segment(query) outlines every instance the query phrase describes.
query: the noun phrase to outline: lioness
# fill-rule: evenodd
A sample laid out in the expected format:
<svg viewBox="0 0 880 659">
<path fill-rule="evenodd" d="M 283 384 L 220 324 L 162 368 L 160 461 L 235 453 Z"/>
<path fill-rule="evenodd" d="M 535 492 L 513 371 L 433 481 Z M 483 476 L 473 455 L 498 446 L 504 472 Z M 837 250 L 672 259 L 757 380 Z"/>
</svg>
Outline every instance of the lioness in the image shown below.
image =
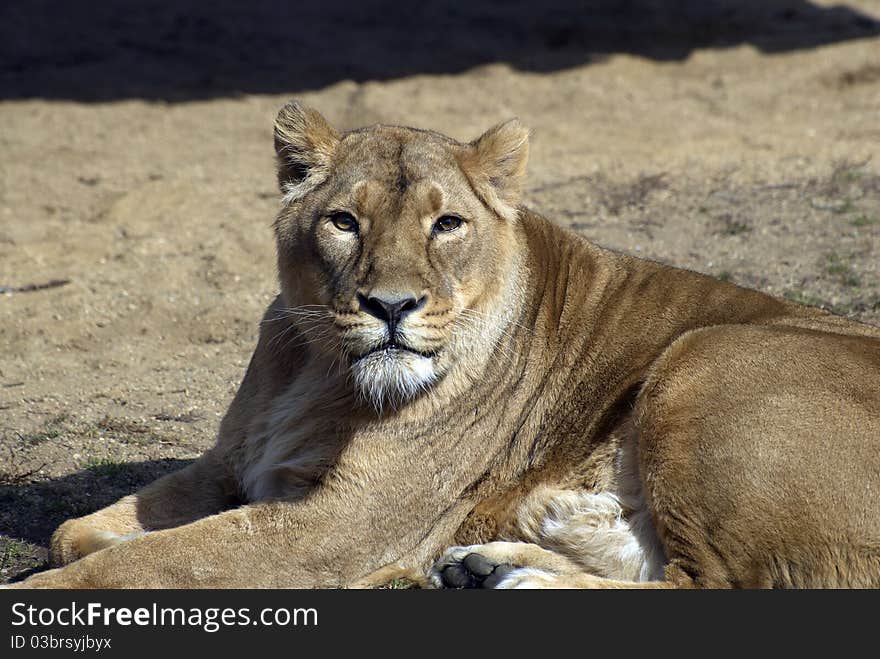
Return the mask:
<svg viewBox="0 0 880 659">
<path fill-rule="evenodd" d="M 528 132 L 516 119 L 495 127 L 467 145 L 432 132 L 383 124 L 340 134 L 315 111 L 292 102 L 281 110 L 274 129 L 282 207 L 275 224 L 281 293 L 265 313 L 255 354 L 212 448 L 197 462 L 100 511 L 62 524 L 50 542 L 55 569 L 29 577 L 20 587 L 344 587 L 376 584 L 400 575 L 421 575 L 436 586 L 531 587 L 880 587 L 880 330 L 707 277 L 602 249 L 518 205 L 528 152 Z"/>
</svg>

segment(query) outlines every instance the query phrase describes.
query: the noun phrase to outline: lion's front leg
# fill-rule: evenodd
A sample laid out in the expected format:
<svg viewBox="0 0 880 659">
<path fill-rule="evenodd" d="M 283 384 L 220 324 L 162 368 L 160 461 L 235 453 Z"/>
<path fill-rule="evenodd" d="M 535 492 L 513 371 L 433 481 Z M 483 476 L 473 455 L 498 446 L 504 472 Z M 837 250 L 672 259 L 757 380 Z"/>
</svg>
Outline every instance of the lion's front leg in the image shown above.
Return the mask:
<svg viewBox="0 0 880 659">
<path fill-rule="evenodd" d="M 320 495 L 300 502 L 275 501 L 244 506 L 207 517 L 180 527 L 140 534 L 124 542 L 93 553 L 65 567 L 35 575 L 13 586 L 20 588 L 289 588 L 346 587 L 380 568 L 389 555 L 394 559 L 435 550 L 433 539 L 430 546 L 419 549 L 418 545 L 428 529 L 418 528 L 413 532 L 390 515 L 362 518 L 357 515 L 327 514 L 328 504 Z M 396 544 L 388 544 L 387 538 L 397 538 Z"/>
<path fill-rule="evenodd" d="M 481 588 L 504 589 L 533 588 L 669 588 L 674 586 L 667 582 L 632 582 L 609 579 L 589 574 L 566 557 L 531 543 L 498 541 L 481 545 L 459 546 L 448 548 L 431 569 L 430 578 L 434 585 L 441 588 Z"/>
<path fill-rule="evenodd" d="M 295 532 L 273 528 L 264 512 L 255 507 L 244 507 L 208 517 L 180 527 L 139 534 L 126 541 L 88 555 L 65 567 L 37 574 L 13 586 L 20 588 L 169 588 L 250 587 L 295 585 L 295 581 L 284 583 L 289 574 L 284 566 L 294 563 Z M 277 511 L 275 517 L 281 527 L 285 526 L 283 512 Z"/>
<path fill-rule="evenodd" d="M 231 486 L 229 477 L 225 475 L 222 463 L 213 453 L 208 453 L 193 464 L 156 480 L 138 492 L 92 514 L 66 521 L 54 532 L 50 544 L 50 562 L 55 567 L 64 566 L 92 553 L 127 541 L 145 532 L 179 526 L 218 512 L 229 505 Z"/>
</svg>

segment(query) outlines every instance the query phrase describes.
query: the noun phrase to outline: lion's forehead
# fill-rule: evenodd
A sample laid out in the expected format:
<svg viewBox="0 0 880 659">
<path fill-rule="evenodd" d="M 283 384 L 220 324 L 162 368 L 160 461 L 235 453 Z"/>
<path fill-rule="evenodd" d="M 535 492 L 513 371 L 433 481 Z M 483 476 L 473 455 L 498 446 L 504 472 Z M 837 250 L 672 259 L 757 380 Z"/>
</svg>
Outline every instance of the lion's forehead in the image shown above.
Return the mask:
<svg viewBox="0 0 880 659">
<path fill-rule="evenodd" d="M 377 127 L 372 130 L 348 135 L 343 141 L 338 154 L 340 158 L 336 168 L 338 175 L 350 180 L 368 179 L 382 182 L 389 187 L 407 186 L 417 181 L 432 179 L 441 184 L 454 180 L 461 180 L 462 175 L 455 154 L 455 145 L 432 134 L 408 129 Z"/>
<path fill-rule="evenodd" d="M 402 130 L 398 132 L 359 135 L 350 143 L 346 139 L 341 159 L 335 168 L 331 203 L 373 218 L 394 218 L 437 214 L 451 204 L 463 210 L 473 205 L 472 192 L 449 146 L 416 133 L 414 137 Z"/>
<path fill-rule="evenodd" d="M 384 218 L 421 217 L 436 214 L 443 209 L 449 195 L 441 184 L 433 178 L 426 178 L 411 181 L 401 186 L 389 185 L 387 181 L 368 178 L 364 178 L 355 182 L 347 189 L 340 191 L 342 197 L 347 199 L 351 208 L 360 215 L 370 217 L 374 222 Z"/>
</svg>

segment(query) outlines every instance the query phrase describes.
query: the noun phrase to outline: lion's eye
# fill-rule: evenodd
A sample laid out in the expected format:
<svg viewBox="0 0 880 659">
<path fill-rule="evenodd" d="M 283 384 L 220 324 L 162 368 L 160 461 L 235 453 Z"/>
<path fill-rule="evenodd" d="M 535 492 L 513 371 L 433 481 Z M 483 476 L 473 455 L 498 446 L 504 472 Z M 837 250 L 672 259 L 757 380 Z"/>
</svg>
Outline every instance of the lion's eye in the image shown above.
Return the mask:
<svg viewBox="0 0 880 659">
<path fill-rule="evenodd" d="M 341 231 L 354 233 L 358 232 L 359 226 L 357 221 L 351 214 L 344 212 L 338 212 L 331 215 L 330 219 L 336 229 Z"/>
<path fill-rule="evenodd" d="M 446 233 L 454 231 L 462 225 L 463 221 L 462 219 L 451 215 L 445 215 L 436 220 L 432 228 L 432 233 Z"/>
</svg>

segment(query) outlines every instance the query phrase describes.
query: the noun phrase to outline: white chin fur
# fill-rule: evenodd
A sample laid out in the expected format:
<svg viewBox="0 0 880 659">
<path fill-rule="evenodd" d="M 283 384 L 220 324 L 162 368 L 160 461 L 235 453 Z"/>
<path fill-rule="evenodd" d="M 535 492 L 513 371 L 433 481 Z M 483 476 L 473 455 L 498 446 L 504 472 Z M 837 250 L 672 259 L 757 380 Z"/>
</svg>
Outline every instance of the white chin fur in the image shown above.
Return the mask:
<svg viewBox="0 0 880 659">
<path fill-rule="evenodd" d="M 380 350 L 356 361 L 352 366 L 355 382 L 362 394 L 379 412 L 387 404 L 398 406 L 403 404 L 415 396 L 418 392 L 426 389 L 437 377 L 432 359 L 404 350 Z"/>
</svg>

